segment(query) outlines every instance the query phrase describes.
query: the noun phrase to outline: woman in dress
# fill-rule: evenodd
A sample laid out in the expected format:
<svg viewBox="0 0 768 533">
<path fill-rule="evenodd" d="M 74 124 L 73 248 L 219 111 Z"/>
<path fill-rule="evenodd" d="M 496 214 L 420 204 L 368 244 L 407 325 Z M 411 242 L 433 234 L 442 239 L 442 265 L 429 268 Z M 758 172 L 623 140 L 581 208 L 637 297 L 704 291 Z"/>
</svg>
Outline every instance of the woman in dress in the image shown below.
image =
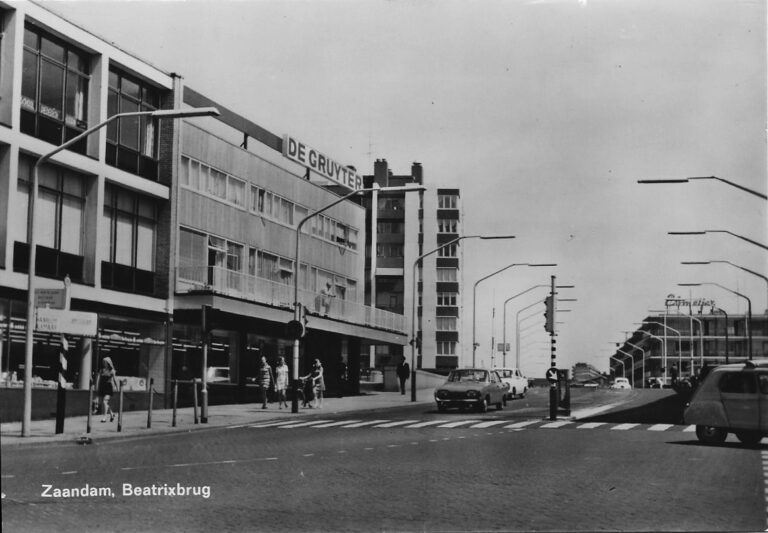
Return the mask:
<svg viewBox="0 0 768 533">
<path fill-rule="evenodd" d="M 101 422 L 106 422 L 106 417 L 109 413 L 110 422 L 114 420 L 114 414 L 111 409 L 110 404 L 110 399 L 117 388 L 116 375 L 116 369 L 110 357 L 104 357 L 97 378 L 96 387 L 100 402 L 102 406 L 102 417 Z"/>
<path fill-rule="evenodd" d="M 284 358 L 282 356 L 278 358 L 278 363 L 275 369 L 275 386 L 278 404 L 279 404 L 279 408 L 288 407 L 286 396 L 286 391 L 288 384 L 288 376 L 289 370 Z"/>
</svg>

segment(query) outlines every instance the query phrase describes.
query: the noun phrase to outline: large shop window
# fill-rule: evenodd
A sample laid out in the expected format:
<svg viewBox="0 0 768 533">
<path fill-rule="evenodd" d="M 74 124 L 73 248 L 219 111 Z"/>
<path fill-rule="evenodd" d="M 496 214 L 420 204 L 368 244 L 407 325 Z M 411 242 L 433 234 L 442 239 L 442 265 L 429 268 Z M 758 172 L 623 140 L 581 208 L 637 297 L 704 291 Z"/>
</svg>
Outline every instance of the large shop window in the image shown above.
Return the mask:
<svg viewBox="0 0 768 533">
<path fill-rule="evenodd" d="M 105 199 L 103 215 L 103 248 L 101 256 L 106 259 L 102 261 L 102 287 L 116 290 L 150 295 L 154 293 L 156 223 L 157 217 L 155 201 L 151 199 L 112 185 L 106 185 L 105 190 Z"/>
<path fill-rule="evenodd" d="M 73 282 L 83 282 L 83 243 L 86 190 L 85 178 L 77 173 L 47 164 L 39 168 L 39 183 L 38 196 L 35 208 L 35 236 L 37 244 L 36 274 L 42 276 L 63 279 L 67 274 Z M 27 238 L 27 225 L 29 194 L 35 160 L 26 156 L 21 156 L 19 160 L 19 177 L 16 202 L 20 224 L 14 224 L 14 270 L 18 272 L 28 272 L 29 249 Z"/>
<path fill-rule="evenodd" d="M 107 143 L 106 160 L 108 164 L 151 180 L 158 180 L 158 161 L 157 132 L 154 119 L 146 116 L 126 117 L 115 120 L 107 126 Z M 110 67 L 109 78 L 108 115 L 112 116 L 119 113 L 153 111 L 158 110 L 160 103 L 160 94 L 158 90 Z"/>
<path fill-rule="evenodd" d="M 25 26 L 22 78 L 21 119 L 20 127 L 22 132 L 57 145 L 75 137 L 87 129 L 87 112 L 88 88 L 90 77 L 88 55 L 59 39 L 31 25 Z M 85 153 L 86 145 L 84 140 L 69 148 L 80 153 Z"/>
</svg>

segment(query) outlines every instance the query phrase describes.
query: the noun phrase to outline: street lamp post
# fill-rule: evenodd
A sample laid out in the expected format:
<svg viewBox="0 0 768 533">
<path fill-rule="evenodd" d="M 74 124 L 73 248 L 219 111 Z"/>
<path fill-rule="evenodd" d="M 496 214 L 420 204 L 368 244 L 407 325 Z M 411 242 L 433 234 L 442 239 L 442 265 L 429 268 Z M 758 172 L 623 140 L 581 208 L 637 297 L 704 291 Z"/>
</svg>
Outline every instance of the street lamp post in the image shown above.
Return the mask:
<svg viewBox="0 0 768 533">
<path fill-rule="evenodd" d="M 728 315 L 723 309 L 713 306 L 711 310 L 717 310 L 724 315 L 725 323 L 725 354 L 726 364 L 730 363 L 729 362 L 728 341 L 729 332 L 728 334 Z"/>
<path fill-rule="evenodd" d="M 516 237 L 512 235 L 493 236 L 477 235 L 469 235 L 467 236 L 460 236 L 437 247 L 421 255 L 414 261 L 412 275 L 412 296 L 411 339 L 411 401 L 416 402 L 416 374 L 415 353 L 417 341 L 416 334 L 416 316 L 417 310 L 416 301 L 417 297 L 416 292 L 416 273 L 419 262 L 424 258 L 442 249 L 466 239 L 477 238 L 482 240 L 511 239 Z"/>
<path fill-rule="evenodd" d="M 28 272 L 25 354 L 23 405 L 22 428 L 22 437 L 30 436 L 31 412 L 31 391 L 35 314 L 34 304 L 36 249 L 36 238 L 34 227 L 35 207 L 39 184 L 39 168 L 56 154 L 66 149 L 118 119 L 123 118 L 146 116 L 153 118 L 188 118 L 206 116 L 219 116 L 219 111 L 213 107 L 163 110 L 119 113 L 88 129 L 38 158 L 33 168 L 32 179 L 28 198 L 27 237 L 29 249 L 28 256 Z"/>
<path fill-rule="evenodd" d="M 476 349 L 478 345 L 476 341 L 476 293 L 479 283 L 492 277 L 510 268 L 517 266 L 542 267 L 552 267 L 557 266 L 557 264 L 547 263 L 548 264 L 540 263 L 533 264 L 529 263 L 514 263 L 504 267 L 481 278 L 474 283 L 473 290 L 473 307 L 472 330 L 472 366 L 474 367 L 476 363 L 475 358 Z"/>
<path fill-rule="evenodd" d="M 609 358 L 614 360 L 621 364 L 622 366 L 622 376 L 625 377 L 626 377 L 626 370 L 625 366 L 624 361 L 613 356 L 610 356 Z"/>
<path fill-rule="evenodd" d="M 663 184 L 686 183 L 693 180 L 716 180 L 723 182 L 741 190 L 747 192 L 764 200 L 768 200 L 768 196 L 726 179 L 715 176 L 705 176 L 703 177 L 691 177 L 676 179 L 647 179 L 637 180 L 638 183 L 643 184 Z"/>
<path fill-rule="evenodd" d="M 535 285 L 519 293 L 514 295 L 506 300 L 503 305 L 503 322 L 502 335 L 503 339 L 502 343 L 503 347 L 503 366 L 506 367 L 506 306 L 508 302 L 533 290 L 537 288 L 548 287 L 548 285 L 540 284 L 539 285 Z M 519 368 L 519 352 L 516 356 L 516 368 L 520 369 Z"/>
<path fill-rule="evenodd" d="M 394 192 L 399 191 L 406 192 L 426 190 L 424 186 L 381 187 L 374 183 L 374 187 L 359 189 L 353 191 L 345 195 L 317 210 L 303 217 L 297 224 L 295 230 L 295 247 L 293 281 L 294 305 L 294 322 L 301 322 L 301 306 L 298 294 L 298 283 L 300 268 L 300 233 L 303 226 L 308 220 L 354 196 L 369 192 Z M 293 341 L 292 360 L 292 386 L 293 390 L 292 407 L 292 413 L 298 413 L 299 368 L 300 336 L 296 336 Z"/>
<path fill-rule="evenodd" d="M 748 354 L 749 360 L 752 360 L 753 353 L 752 342 L 752 309 L 751 300 L 745 295 L 714 282 L 703 282 L 699 283 L 679 283 L 678 286 L 690 286 L 688 287 L 697 286 L 710 285 L 718 287 L 728 292 L 746 299 L 748 306 L 747 328 L 748 332 Z"/>
<path fill-rule="evenodd" d="M 765 281 L 768 289 L 768 276 L 759 273 L 742 266 L 736 264 L 726 260 L 710 260 L 708 261 L 682 261 L 681 264 L 688 265 L 706 265 L 718 263 L 722 263 L 727 264 L 740 269 L 760 278 Z M 767 298 L 766 309 L 767 309 L 766 313 L 768 314 L 768 300 Z"/>
<path fill-rule="evenodd" d="M 628 345 L 636 349 L 641 351 L 643 359 L 642 360 L 642 388 L 645 388 L 645 369 L 646 351 L 642 348 L 628 341 L 625 341 Z M 633 364 L 633 376 L 634 374 L 634 362 Z"/>
<path fill-rule="evenodd" d="M 677 349 L 678 355 L 678 369 L 681 369 L 681 362 L 682 336 L 680 331 L 669 326 L 664 323 L 652 321 L 643 321 L 642 324 L 652 324 L 660 326 L 664 328 L 664 346 L 663 355 L 664 377 L 665 385 L 667 378 L 667 355 L 668 351 L 667 344 L 667 329 L 672 331 L 678 336 L 678 345 Z M 665 318 L 666 320 L 666 313 Z"/>
<path fill-rule="evenodd" d="M 705 230 L 701 231 L 674 231 L 666 232 L 670 235 L 703 235 L 709 233 L 725 233 L 738 238 L 745 241 L 762 248 L 765 250 L 768 250 L 768 246 L 759 242 L 753 240 L 741 235 L 732 232 L 727 230 Z"/>
</svg>

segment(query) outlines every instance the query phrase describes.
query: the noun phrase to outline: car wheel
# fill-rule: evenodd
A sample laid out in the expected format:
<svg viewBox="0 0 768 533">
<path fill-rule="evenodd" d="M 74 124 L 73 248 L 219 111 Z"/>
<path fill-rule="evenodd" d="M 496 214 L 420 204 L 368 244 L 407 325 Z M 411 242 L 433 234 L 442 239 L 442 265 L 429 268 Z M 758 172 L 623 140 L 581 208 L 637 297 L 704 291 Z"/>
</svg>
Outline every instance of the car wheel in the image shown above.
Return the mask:
<svg viewBox="0 0 768 533">
<path fill-rule="evenodd" d="M 438 411 L 443 412 L 446 410 L 446 406 L 444 403 L 440 402 L 438 402 L 437 405 Z"/>
<path fill-rule="evenodd" d="M 511 398 L 509 399 L 513 399 L 515 398 L 517 394 L 516 395 L 516 390 L 517 389 L 513 388 L 510 393 L 509 397 Z"/>
<path fill-rule="evenodd" d="M 488 408 L 488 403 L 486 398 L 482 398 L 477 404 L 477 409 L 478 411 L 483 413 L 487 412 Z"/>
<path fill-rule="evenodd" d="M 505 403 L 504 395 L 502 395 L 500 400 L 497 404 L 496 402 L 496 409 L 497 411 L 501 411 L 503 408 L 503 406 Z"/>
<path fill-rule="evenodd" d="M 757 431 L 745 431 L 743 432 L 736 432 L 735 434 L 739 441 L 740 441 L 744 444 L 752 446 L 757 445 L 762 439 L 762 434 Z"/>
<path fill-rule="evenodd" d="M 519 397 L 522 399 L 523 398 L 524 398 L 527 392 L 527 389 L 524 389 L 522 393 L 521 393 Z"/>
<path fill-rule="evenodd" d="M 718 444 L 724 442 L 727 436 L 727 431 L 724 429 L 711 426 L 697 425 L 696 428 L 696 434 L 698 439 L 702 442 L 708 444 Z"/>
</svg>

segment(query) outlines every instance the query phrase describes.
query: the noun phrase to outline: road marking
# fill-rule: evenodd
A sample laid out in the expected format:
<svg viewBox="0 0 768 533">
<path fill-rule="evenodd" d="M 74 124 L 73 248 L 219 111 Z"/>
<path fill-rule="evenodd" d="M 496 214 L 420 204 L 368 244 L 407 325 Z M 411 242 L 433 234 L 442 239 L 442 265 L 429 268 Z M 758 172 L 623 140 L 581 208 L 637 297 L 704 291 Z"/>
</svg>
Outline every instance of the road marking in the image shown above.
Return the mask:
<svg viewBox="0 0 768 533">
<path fill-rule="evenodd" d="M 611 428 L 613 430 L 628 430 L 635 427 L 639 425 L 640 424 L 634 423 L 626 423 L 622 424 L 618 424 L 618 425 Z"/>
<path fill-rule="evenodd" d="M 386 446 L 389 448 L 393 448 L 400 447 L 400 445 L 396 444 L 390 444 Z"/>
<path fill-rule="evenodd" d="M 267 457 L 265 458 L 259 458 L 239 460 L 226 460 L 205 462 L 187 463 L 183 463 L 160 465 L 151 465 L 131 467 L 121 467 L 120 470 L 129 471 L 147 469 L 168 468 L 172 468 L 196 466 L 203 466 L 223 464 L 230 464 L 265 461 L 277 461 L 278 457 Z"/>
<path fill-rule="evenodd" d="M 360 420 L 341 420 L 343 421 L 339 421 L 328 423 L 312 426 L 315 428 L 322 428 L 333 427 L 343 425 L 350 423 L 360 422 Z"/>
<path fill-rule="evenodd" d="M 539 422 L 539 420 L 527 420 L 529 421 L 524 421 L 515 423 L 505 426 L 504 425 L 504 429 L 520 429 L 525 427 L 526 426 Z"/>
<path fill-rule="evenodd" d="M 462 421 L 458 421 L 444 424 L 438 426 L 438 427 L 443 428 L 453 428 L 468 424 L 476 423 L 477 422 L 482 422 L 479 420 L 460 420 Z"/>
<path fill-rule="evenodd" d="M 303 454 L 304 457 L 312 457 L 316 454 L 312 453 L 306 453 L 308 454 Z"/>
<path fill-rule="evenodd" d="M 596 428 L 605 424 L 606 423 L 600 422 L 588 422 L 590 423 L 585 423 L 578 426 L 577 429 L 592 429 Z"/>
<path fill-rule="evenodd" d="M 559 428 L 572 423 L 569 421 L 556 421 L 546 424 L 542 425 L 541 428 Z"/>
<path fill-rule="evenodd" d="M 409 428 L 420 428 L 432 425 L 435 425 L 443 423 L 448 422 L 448 420 L 431 420 L 433 421 L 428 421 L 410 425 L 404 427 Z"/>
<path fill-rule="evenodd" d="M 279 426 L 279 429 L 291 429 L 301 427 L 305 427 L 323 423 L 331 421 L 329 420 L 313 420 L 311 421 L 299 422 L 286 425 Z"/>
<path fill-rule="evenodd" d="M 385 422 L 389 421 L 385 419 L 383 420 L 375 420 L 363 422 L 355 423 L 354 424 L 341 426 L 341 427 L 346 428 L 357 428 L 371 425 Z"/>
<path fill-rule="evenodd" d="M 505 423 L 508 421 L 506 420 L 501 420 L 499 421 L 494 421 L 484 422 L 470 426 L 473 428 L 486 428 Z"/>
<path fill-rule="evenodd" d="M 286 421 L 284 420 L 282 421 L 276 421 L 249 425 L 246 427 L 255 428 L 262 428 L 275 427 L 295 423 L 291 420 Z"/>
<path fill-rule="evenodd" d="M 649 431 L 665 431 L 670 428 L 673 427 L 673 424 L 655 424 L 648 428 Z"/>
<path fill-rule="evenodd" d="M 401 421 L 391 422 L 374 426 L 372 427 L 379 428 L 386 428 L 395 427 L 399 425 L 403 425 L 413 423 L 420 422 L 417 420 L 403 420 Z"/>
<path fill-rule="evenodd" d="M 67 471 L 65 472 L 61 472 L 61 475 L 70 475 L 75 474 L 78 472 L 76 471 Z"/>
</svg>

